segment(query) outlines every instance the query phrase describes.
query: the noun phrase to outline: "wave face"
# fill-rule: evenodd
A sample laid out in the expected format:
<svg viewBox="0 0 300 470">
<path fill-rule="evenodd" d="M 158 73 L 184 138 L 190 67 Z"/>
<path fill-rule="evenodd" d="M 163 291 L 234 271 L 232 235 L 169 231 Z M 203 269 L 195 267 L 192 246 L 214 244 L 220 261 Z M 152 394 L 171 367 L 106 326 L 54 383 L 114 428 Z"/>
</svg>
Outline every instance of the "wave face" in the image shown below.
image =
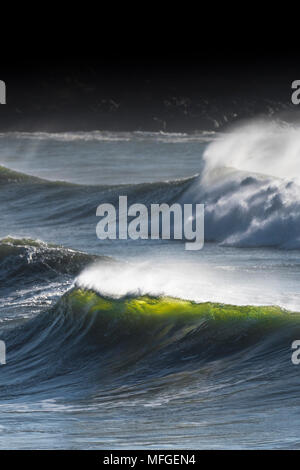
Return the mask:
<svg viewBox="0 0 300 470">
<path fill-rule="evenodd" d="M 5 330 L 2 335 L 8 345 L 9 361 L 3 370 L 0 391 L 1 401 L 14 404 L 14 410 L 39 413 L 43 410 L 52 411 L 58 426 L 66 427 L 67 418 L 74 413 L 84 421 L 89 416 L 101 424 L 94 429 L 86 420 L 85 439 L 93 446 L 97 435 L 98 447 L 107 445 L 106 439 L 110 435 L 110 446 L 119 448 L 132 442 L 133 434 L 137 446 L 144 447 L 149 438 L 155 447 L 163 439 L 165 445 L 179 445 L 187 431 L 183 423 L 188 423 L 189 442 L 183 443 L 184 447 L 207 446 L 228 446 L 237 440 L 225 434 L 224 427 L 243 430 L 243 416 L 246 408 L 253 421 L 247 424 L 248 434 L 240 434 L 239 443 L 240 447 L 263 447 L 256 433 L 261 425 L 272 431 L 273 443 L 278 439 L 278 447 L 283 446 L 284 442 L 272 425 L 277 413 L 287 412 L 298 400 L 298 374 L 290 359 L 290 345 L 295 336 L 300 335 L 300 314 L 292 314 L 277 307 L 255 307 L 193 302 L 169 297 L 129 296 L 120 298 L 104 297 L 93 291 L 74 288 L 59 299 L 54 307 L 16 328 Z M 175 409 L 177 415 L 164 420 L 164 433 L 159 432 L 162 414 L 169 413 Z M 232 412 L 242 420 L 238 423 L 232 419 Z M 151 429 L 145 428 L 145 420 L 150 423 Z M 117 418 L 118 426 L 113 423 Z"/>
<path fill-rule="evenodd" d="M 23 381 L 19 393 L 23 394 L 26 386 L 32 389 L 34 381 L 41 373 L 46 380 L 52 379 L 57 393 L 74 393 L 74 372 L 80 379 L 82 373 L 86 379 L 78 381 L 75 393 L 88 393 L 89 387 L 114 387 L 118 383 L 134 384 L 163 377 L 171 383 L 175 380 L 174 374 L 191 373 L 190 380 L 198 381 L 203 367 L 221 360 L 230 360 L 232 370 L 238 371 L 240 365 L 254 354 L 257 347 L 261 351 L 259 361 L 261 365 L 278 351 L 300 332 L 300 314 L 292 314 L 277 307 L 239 306 L 209 303 L 198 303 L 169 297 L 129 296 L 118 299 L 102 296 L 93 291 L 74 288 L 61 298 L 53 308 L 13 332 L 9 331 L 4 336 L 11 350 L 9 367 L 4 370 L 4 377 L 7 372 L 14 396 L 18 393 L 14 384 L 23 367 L 30 371 L 27 381 Z M 289 350 L 278 362 L 278 368 L 282 367 L 289 356 Z M 10 387 L 6 381 L 4 389 L 7 398 Z M 37 356 L 40 364 L 33 367 Z M 45 383 L 37 381 L 42 390 Z M 266 374 L 270 364 L 265 365 Z"/>
</svg>

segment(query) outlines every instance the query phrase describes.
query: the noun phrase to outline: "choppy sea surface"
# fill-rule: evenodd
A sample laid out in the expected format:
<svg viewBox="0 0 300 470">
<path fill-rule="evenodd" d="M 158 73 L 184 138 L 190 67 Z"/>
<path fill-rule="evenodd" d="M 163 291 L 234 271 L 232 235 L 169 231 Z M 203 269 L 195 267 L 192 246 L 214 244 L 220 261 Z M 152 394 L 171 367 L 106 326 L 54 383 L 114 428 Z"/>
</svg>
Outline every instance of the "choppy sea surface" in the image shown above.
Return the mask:
<svg viewBox="0 0 300 470">
<path fill-rule="evenodd" d="M 133 448 L 260 449 L 299 448 L 300 387 L 300 367 L 292 363 L 292 341 L 300 339 L 300 187 L 297 179 L 300 149 L 300 131 L 294 127 L 260 121 L 225 134 L 207 133 L 192 134 L 83 132 L 57 133 L 0 133 L 0 337 L 7 345 L 6 365 L 0 365 L 0 449 L 120 449 Z M 119 195 L 127 195 L 129 203 L 205 204 L 205 244 L 201 251 L 186 251 L 183 240 L 99 240 L 96 235 L 96 208 L 102 203 L 118 204 Z"/>
</svg>

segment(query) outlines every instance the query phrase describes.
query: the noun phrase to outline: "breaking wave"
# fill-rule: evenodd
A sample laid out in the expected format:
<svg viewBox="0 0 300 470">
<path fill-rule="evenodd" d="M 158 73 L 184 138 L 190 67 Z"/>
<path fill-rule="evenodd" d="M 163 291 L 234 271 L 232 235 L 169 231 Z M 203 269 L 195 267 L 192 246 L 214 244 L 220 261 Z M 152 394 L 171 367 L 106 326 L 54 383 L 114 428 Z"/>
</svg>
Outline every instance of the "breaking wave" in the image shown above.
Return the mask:
<svg viewBox="0 0 300 470">
<path fill-rule="evenodd" d="M 203 199 L 206 205 L 206 235 L 207 239 L 234 246 L 270 246 L 288 249 L 300 248 L 300 187 L 298 183 L 300 148 L 300 132 L 299 128 L 276 123 L 270 123 L 260 122 L 247 125 L 228 134 L 222 140 L 211 143 L 205 151 L 204 156 L 205 167 L 199 183 Z"/>
<path fill-rule="evenodd" d="M 48 395 L 54 389 L 56 394 L 69 390 L 73 394 L 92 393 L 94 389 L 99 393 L 107 387 L 112 391 L 117 386 L 136 387 L 130 392 L 138 395 L 141 386 L 146 392 L 150 379 L 154 388 L 161 385 L 160 381 L 163 377 L 166 385 L 182 386 L 203 379 L 207 367 L 221 371 L 218 364 L 230 361 L 231 381 L 237 380 L 241 366 L 256 357 L 256 376 L 261 380 L 269 375 L 276 352 L 281 351 L 276 368 L 278 374 L 279 370 L 289 364 L 289 349 L 284 355 L 281 350 L 290 345 L 291 340 L 300 333 L 300 316 L 274 307 L 239 306 L 209 303 L 198 303 L 169 297 L 127 296 L 118 299 L 103 296 L 91 290 L 74 288 L 61 297 L 54 307 L 19 327 L 3 333 L 3 338 L 7 343 L 10 352 L 8 365 L 3 372 L 5 378 L 0 386 L 0 396 L 5 393 L 5 397 L 22 395 L 29 389 L 34 393 L 41 392 L 46 386 Z"/>
<path fill-rule="evenodd" d="M 92 186 L 49 181 L 15 172 L 0 166 L 0 190 L 3 196 L 0 202 L 2 213 L 11 216 L 3 202 L 7 192 L 13 202 L 23 200 L 32 211 L 28 227 L 32 226 L 44 227 L 45 234 L 50 220 L 54 221 L 63 234 L 63 227 L 81 224 L 90 227 L 95 227 L 97 220 L 95 216 L 97 206 L 105 201 L 117 205 L 119 195 L 128 195 L 128 204 L 139 202 L 148 206 L 153 203 L 205 203 L 205 240 L 231 246 L 244 247 L 270 246 L 285 249 L 300 249 L 300 186 L 297 179 L 300 153 L 300 133 L 299 128 L 277 123 L 258 122 L 236 129 L 208 144 L 203 156 L 199 156 L 199 174 L 186 178 L 176 180 L 151 183 Z M 24 216 L 19 225 L 26 227 L 27 221 Z"/>
</svg>

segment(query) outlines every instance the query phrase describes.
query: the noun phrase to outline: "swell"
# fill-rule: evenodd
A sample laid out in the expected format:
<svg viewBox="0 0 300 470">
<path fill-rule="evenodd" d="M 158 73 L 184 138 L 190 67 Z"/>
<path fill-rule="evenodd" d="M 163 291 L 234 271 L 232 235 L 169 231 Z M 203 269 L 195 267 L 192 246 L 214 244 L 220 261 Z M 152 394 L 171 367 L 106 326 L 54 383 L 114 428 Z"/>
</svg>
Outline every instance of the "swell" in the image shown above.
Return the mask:
<svg viewBox="0 0 300 470">
<path fill-rule="evenodd" d="M 225 151 L 226 161 L 222 167 L 214 152 L 218 153 L 223 143 L 219 141 L 210 145 L 205 155 L 206 165 L 200 175 L 178 180 L 130 185 L 98 186 L 78 185 L 61 182 L 51 182 L 19 173 L 0 167 L 0 208 L 4 225 L 9 227 L 12 233 L 31 233 L 35 234 L 39 231 L 43 239 L 47 239 L 48 226 L 59 227 L 63 238 L 60 242 L 69 245 L 68 232 L 80 226 L 85 233 L 97 225 L 96 209 L 100 203 L 112 203 L 117 209 L 119 196 L 125 194 L 128 198 L 128 205 L 138 202 L 146 205 L 164 203 L 171 205 L 175 203 L 184 204 L 205 204 L 205 241 L 240 247 L 255 247 L 264 246 L 285 249 L 300 249 L 299 227 L 300 223 L 300 187 L 296 181 L 270 176 L 229 167 L 230 161 Z M 211 155 L 218 161 L 215 167 L 214 161 Z M 6 200 L 11 201 L 8 206 Z"/>
<path fill-rule="evenodd" d="M 111 261 L 110 257 L 91 255 L 85 253 L 53 244 L 46 243 L 38 240 L 26 239 L 19 239 L 11 237 L 6 237 L 0 240 L 0 280 L 6 288 L 11 284 L 15 286 L 15 282 L 20 281 L 23 283 L 31 283 L 34 281 L 49 280 L 63 274 L 74 276 L 78 274 L 83 268 L 97 261 L 106 262 Z"/>
<path fill-rule="evenodd" d="M 261 380 L 269 379 L 274 369 L 277 378 L 291 376 L 295 373 L 290 360 L 290 344 L 300 333 L 300 315 L 274 307 L 239 306 L 209 303 L 198 303 L 169 297 L 129 296 L 118 299 L 102 296 L 93 291 L 74 288 L 60 298 L 54 307 L 18 328 L 3 332 L 3 339 L 7 342 L 8 358 L 0 391 L 0 395 L 7 397 L 38 393 L 57 394 L 71 393 L 79 396 L 120 387 L 139 387 L 150 382 L 154 385 L 163 379 L 166 386 L 171 386 L 181 377 L 188 377 L 189 382 L 199 381 L 208 370 L 224 378 L 230 370 L 231 383 L 235 382 L 241 373 L 254 368 Z"/>
<path fill-rule="evenodd" d="M 12 202 L 10 210 L 14 209 L 15 203 L 22 199 L 25 213 L 32 208 L 40 221 L 51 221 L 55 216 L 55 222 L 60 222 L 63 218 L 63 222 L 85 219 L 95 214 L 96 208 L 101 202 L 109 202 L 117 205 L 119 195 L 128 195 L 128 204 L 139 201 L 147 205 L 162 202 L 171 203 L 179 198 L 196 177 L 185 178 L 176 180 L 150 183 L 114 185 L 81 185 L 59 181 L 54 182 L 16 172 L 0 166 L 0 192 L 8 194 Z"/>
</svg>

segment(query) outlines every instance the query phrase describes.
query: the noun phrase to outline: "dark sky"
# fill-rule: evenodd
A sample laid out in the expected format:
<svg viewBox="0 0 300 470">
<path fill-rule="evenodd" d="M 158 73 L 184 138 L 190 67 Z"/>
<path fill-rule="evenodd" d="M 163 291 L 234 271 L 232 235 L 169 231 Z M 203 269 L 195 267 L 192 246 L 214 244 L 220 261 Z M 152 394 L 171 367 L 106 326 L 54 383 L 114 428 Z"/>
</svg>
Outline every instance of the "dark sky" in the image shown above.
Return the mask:
<svg viewBox="0 0 300 470">
<path fill-rule="evenodd" d="M 83 17 L 81 23 L 73 24 L 71 18 L 56 16 L 55 21 L 46 25 L 33 19 L 33 27 L 24 22 L 15 39 L 15 29 L 3 39 L 0 64 L 0 78 L 7 83 L 7 106 L 0 108 L 0 129 L 71 128 L 123 128 L 125 124 L 132 128 L 152 128 L 155 119 L 171 122 L 174 129 L 180 129 L 181 125 L 195 127 L 198 120 L 189 123 L 181 108 L 165 113 L 162 104 L 178 97 L 187 97 L 197 108 L 205 99 L 226 110 L 227 103 L 236 99 L 248 102 L 267 99 L 286 102 L 290 101 L 290 85 L 293 80 L 300 79 L 300 50 L 297 39 L 293 34 L 289 38 L 270 18 L 263 20 L 256 10 L 250 17 L 245 4 L 241 21 L 232 15 L 230 24 L 215 4 L 212 12 L 208 17 L 205 11 L 181 9 L 163 17 L 153 6 L 150 18 L 148 9 L 139 11 L 142 21 L 132 15 L 130 23 L 120 12 L 107 16 L 101 11 L 77 11 Z M 297 31 L 291 21 L 289 32 Z"/>
<path fill-rule="evenodd" d="M 234 79 L 240 76 L 251 79 L 260 74 L 277 76 L 300 71 L 300 55 L 297 14 L 294 9 L 279 7 L 275 20 L 276 6 L 268 7 L 264 13 L 261 5 L 222 5 L 199 2 L 199 5 L 174 5 L 166 10 L 154 3 L 150 5 L 139 6 L 112 4 L 108 10 L 104 4 L 93 7 L 82 5 L 65 11 L 45 6 L 29 19 L 18 11 L 18 17 L 2 17 L 1 34 L 0 75 L 12 79 L 39 79 L 47 76 L 60 78 L 69 73 L 88 76 L 91 68 L 98 75 L 98 79 L 111 78 L 131 81 L 133 74 L 138 78 L 162 78 L 166 75 L 177 76 L 181 83 L 184 78 L 187 85 L 193 77 L 210 79 L 219 76 Z"/>
</svg>

